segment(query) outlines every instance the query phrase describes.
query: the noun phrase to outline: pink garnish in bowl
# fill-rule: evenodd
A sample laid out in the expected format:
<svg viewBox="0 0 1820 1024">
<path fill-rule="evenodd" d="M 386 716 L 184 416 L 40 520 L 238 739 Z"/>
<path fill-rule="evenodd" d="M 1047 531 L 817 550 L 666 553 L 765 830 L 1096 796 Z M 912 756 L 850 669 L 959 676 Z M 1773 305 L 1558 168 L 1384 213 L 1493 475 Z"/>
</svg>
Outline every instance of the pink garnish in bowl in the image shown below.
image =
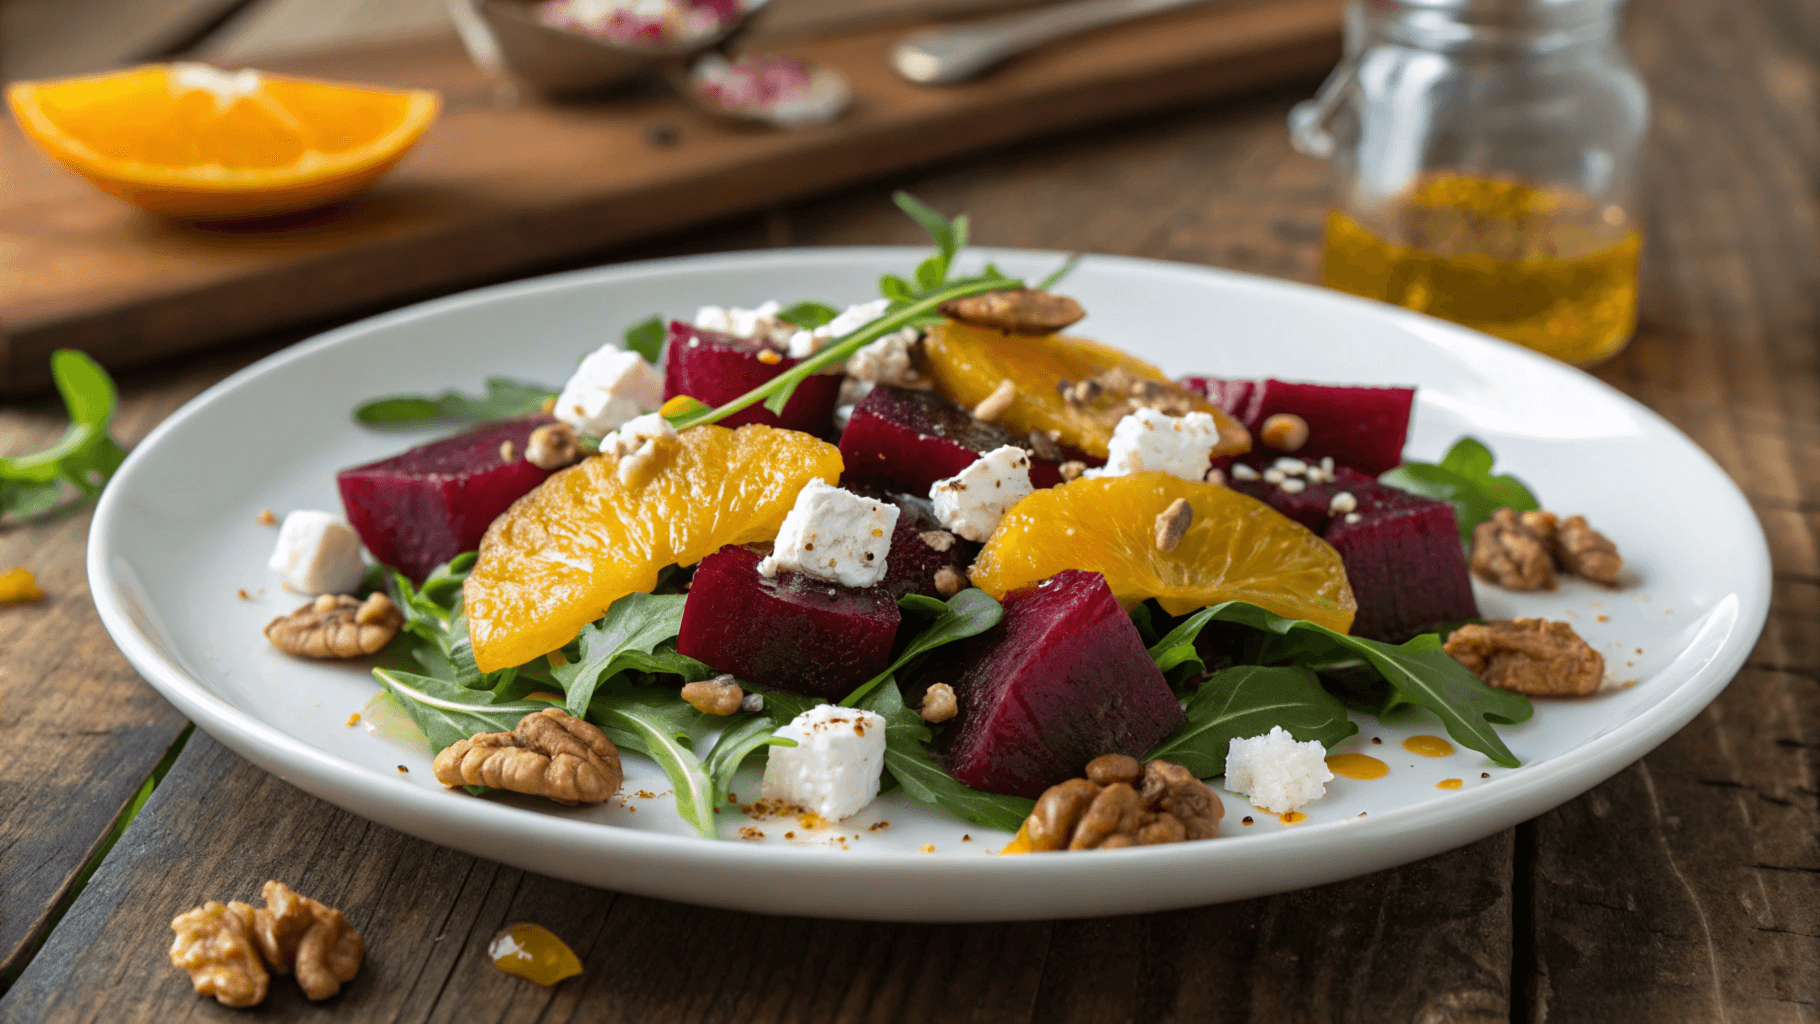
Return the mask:
<svg viewBox="0 0 1820 1024">
<path fill-rule="evenodd" d="M 783 127 L 803 126 L 831 121 L 851 102 L 852 90 L 845 78 L 833 70 L 787 56 L 738 57 L 732 60 L 713 53 L 701 57 L 690 71 L 690 89 L 699 100 L 716 111 L 737 118 L 762 121 Z"/>
<path fill-rule="evenodd" d="M 745 0 L 547 0 L 538 7 L 539 20 L 553 27 L 628 46 L 662 49 L 684 48 L 702 43 L 728 30 L 742 18 L 746 10 Z"/>
</svg>

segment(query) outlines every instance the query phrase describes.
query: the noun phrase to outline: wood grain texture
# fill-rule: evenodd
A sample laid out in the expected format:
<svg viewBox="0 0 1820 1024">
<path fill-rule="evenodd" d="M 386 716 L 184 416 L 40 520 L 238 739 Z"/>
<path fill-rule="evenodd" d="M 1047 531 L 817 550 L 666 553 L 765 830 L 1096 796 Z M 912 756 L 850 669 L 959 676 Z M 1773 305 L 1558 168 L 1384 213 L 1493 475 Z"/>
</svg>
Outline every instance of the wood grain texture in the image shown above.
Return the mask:
<svg viewBox="0 0 1820 1024">
<path fill-rule="evenodd" d="M 850 77 L 858 98 L 853 110 L 834 125 L 791 133 L 719 125 L 668 93 L 633 94 L 594 104 L 508 104 L 451 39 L 275 63 L 273 69 L 344 80 L 441 89 L 445 112 L 419 148 L 372 192 L 337 209 L 254 226 L 204 228 L 159 222 L 106 197 L 33 152 L 12 123 L 0 128 L 0 165 L 12 180 L 0 200 L 0 395 L 41 388 L 45 358 L 54 346 L 81 347 L 112 367 L 142 364 L 222 340 L 451 290 L 625 242 L 975 150 L 1131 113 L 1298 78 L 1323 69 L 1337 56 L 1341 0 L 1267 0 L 1255 3 L 1182 11 L 1044 47 L 980 82 L 949 88 L 912 86 L 889 71 L 884 54 L 900 30 L 878 29 L 787 48 L 826 63 Z M 677 129 L 677 145 L 655 146 L 647 136 L 657 122 Z"/>
</svg>

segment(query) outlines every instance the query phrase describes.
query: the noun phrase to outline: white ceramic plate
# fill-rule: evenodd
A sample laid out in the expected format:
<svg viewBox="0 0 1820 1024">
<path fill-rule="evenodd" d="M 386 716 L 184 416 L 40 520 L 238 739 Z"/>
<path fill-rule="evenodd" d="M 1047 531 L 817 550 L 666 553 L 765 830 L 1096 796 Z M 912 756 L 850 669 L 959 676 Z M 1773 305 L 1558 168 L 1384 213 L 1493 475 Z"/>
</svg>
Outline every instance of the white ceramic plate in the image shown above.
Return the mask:
<svg viewBox="0 0 1820 1024">
<path fill-rule="evenodd" d="M 1148 911 L 1256 896 L 1366 873 L 1467 843 L 1567 801 L 1651 750 L 1711 702 L 1745 659 L 1765 621 L 1770 579 L 1765 539 L 1743 497 L 1713 461 L 1661 418 L 1590 377 L 1514 346 L 1435 320 L 1305 286 L 1183 265 L 1108 257 L 1086 258 L 1065 286 L 1092 312 L 1080 332 L 1128 348 L 1174 372 L 1420 385 L 1409 455 L 1434 460 L 1463 432 L 1479 436 L 1554 509 L 1584 513 L 1620 545 L 1635 582 L 1615 593 L 1572 580 L 1542 596 L 1479 589 L 1485 615 L 1565 618 L 1606 655 L 1615 679 L 1636 683 L 1591 699 L 1539 703 L 1533 721 L 1502 732 L 1524 766 L 1503 770 L 1469 749 L 1436 759 L 1407 753 L 1402 738 L 1444 732 L 1426 711 L 1360 721 L 1361 733 L 1342 746 L 1387 760 L 1391 773 L 1375 781 L 1336 780 L 1299 825 L 1285 825 L 1228 793 L 1220 840 L 1086 855 L 992 856 L 1004 841 L 892 793 L 837 829 L 809 833 L 790 821 L 753 822 L 726 805 L 720 842 L 696 838 L 675 815 L 661 771 L 629 754 L 627 800 L 573 811 L 530 800 L 479 799 L 434 783 L 427 747 L 346 724 L 378 690 L 363 665 L 305 663 L 280 655 L 260 636 L 263 623 L 302 602 L 275 587 L 263 565 L 276 531 L 255 521 L 260 509 L 339 508 L 332 473 L 429 438 L 360 429 L 348 414 L 359 401 L 381 393 L 474 389 L 491 373 L 560 385 L 580 355 L 652 312 L 688 316 L 701 303 L 754 305 L 767 298 L 867 299 L 880 274 L 914 267 L 919 250 L 868 248 L 766 251 L 660 261 L 547 277 L 442 299 L 357 323 L 279 353 L 225 380 L 169 418 L 132 454 L 102 498 L 92 529 L 88 570 L 100 616 L 128 658 L 159 691 L 217 739 L 291 783 L 374 821 L 481 856 L 583 883 L 691 902 L 764 912 L 901 920 L 1001 920 Z M 1034 279 L 1057 264 L 1055 254 L 975 252 Z M 750 768 L 737 790 L 756 796 L 758 775 Z M 1685 523 L 1701 523 L 1699 544 L 1686 544 Z M 763 839 L 737 839 L 741 826 L 764 833 Z"/>
</svg>

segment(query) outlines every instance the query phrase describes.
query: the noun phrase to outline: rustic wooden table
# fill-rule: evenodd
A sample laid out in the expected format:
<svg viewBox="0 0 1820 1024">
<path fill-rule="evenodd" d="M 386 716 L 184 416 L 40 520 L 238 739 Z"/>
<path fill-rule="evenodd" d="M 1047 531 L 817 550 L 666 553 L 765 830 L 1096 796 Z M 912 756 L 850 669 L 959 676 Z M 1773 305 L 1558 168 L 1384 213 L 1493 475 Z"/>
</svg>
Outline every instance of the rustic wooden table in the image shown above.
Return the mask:
<svg viewBox="0 0 1820 1024">
<path fill-rule="evenodd" d="M 0 612 L 0 979 L 0 1021 L 233 1019 L 164 962 L 171 915 L 205 897 L 251 897 L 265 878 L 278 877 L 345 909 L 370 942 L 361 977 L 335 1001 L 314 1006 L 277 984 L 262 1016 L 345 1021 L 589 1019 L 651 1022 L 740 1020 L 1653 1021 L 1809 1022 L 1820 1015 L 1820 325 L 1820 3 L 1810 0 L 1658 0 L 1633 10 L 1629 42 L 1658 103 L 1647 185 L 1648 243 L 1642 324 L 1636 343 L 1599 375 L 1663 413 L 1708 450 L 1744 487 L 1771 538 L 1777 587 L 1768 629 L 1746 668 L 1718 701 L 1656 752 L 1576 801 L 1468 848 L 1340 884 L 1243 903 L 1134 917 L 984 926 L 891 925 L 776 918 L 708 910 L 564 884 L 406 838 L 304 795 L 197 734 L 77 899 L 66 898 L 78 871 L 186 724 L 127 667 L 95 619 L 83 577 L 84 515 L 0 534 L 0 564 L 32 567 L 49 599 Z M 1144 255 L 1312 279 L 1324 200 L 1323 169 L 1287 150 L 1283 116 L 1310 87 L 1161 116 L 951 164 L 898 182 L 946 209 L 970 211 L 984 243 Z M 878 184 L 609 257 L 773 245 L 917 241 Z M 206 385 L 290 339 L 258 339 L 224 353 L 126 377 L 119 433 L 130 442 Z M 481 951 L 500 925 L 533 919 L 564 935 L 588 964 L 584 977 L 546 990 L 493 971 Z M 56 409 L 41 403 L 0 408 L 0 452 L 36 449 L 58 431 Z M 1674 515 L 1674 494 L 1638 495 Z"/>
</svg>

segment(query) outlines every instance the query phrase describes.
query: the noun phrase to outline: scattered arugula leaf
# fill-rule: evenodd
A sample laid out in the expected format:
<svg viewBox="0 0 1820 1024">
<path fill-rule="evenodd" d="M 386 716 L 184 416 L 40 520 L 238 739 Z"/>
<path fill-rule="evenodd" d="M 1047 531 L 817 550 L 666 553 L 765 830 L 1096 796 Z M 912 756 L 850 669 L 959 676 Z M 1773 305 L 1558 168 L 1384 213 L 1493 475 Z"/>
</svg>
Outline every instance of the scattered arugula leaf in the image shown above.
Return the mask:
<svg viewBox="0 0 1820 1024">
<path fill-rule="evenodd" d="M 502 701 L 490 691 L 471 689 L 443 679 L 385 668 L 374 668 L 373 675 L 400 703 L 429 740 L 434 750 L 438 752 L 476 733 L 511 731 L 525 715 L 556 705 L 540 700 L 522 700 Z"/>
<path fill-rule="evenodd" d="M 1058 283 L 1072 271 L 1081 258 L 1082 253 L 1072 253 L 1063 264 L 1044 278 L 1035 286 L 1037 290 L 1048 290 Z"/>
<path fill-rule="evenodd" d="M 704 402 L 689 396 L 678 396 L 665 402 L 662 411 L 665 418 L 674 428 L 677 424 L 688 422 L 712 411 Z"/>
<path fill-rule="evenodd" d="M 778 319 L 785 321 L 805 330 L 813 330 L 831 322 L 839 315 L 839 311 L 826 304 L 813 301 L 803 301 L 794 304 L 777 314 Z"/>
<path fill-rule="evenodd" d="M 944 603 L 936 617 L 915 636 L 886 670 L 857 688 L 841 701 L 841 706 L 856 707 L 871 692 L 913 659 L 944 644 L 980 634 L 998 624 L 1004 614 L 1000 603 L 982 590 L 970 587 L 957 592 Z M 913 611 L 925 611 L 935 602 L 921 595 L 907 595 L 899 605 Z"/>
<path fill-rule="evenodd" d="M 1192 614 L 1149 650 L 1160 667 L 1166 660 L 1182 658 L 1179 648 L 1192 648 L 1194 639 L 1209 622 L 1233 622 L 1298 642 L 1293 656 L 1300 664 L 1339 664 L 1362 657 L 1390 686 L 1386 702 L 1375 712 L 1381 715 L 1407 703 L 1423 707 L 1440 717 L 1449 735 L 1458 743 L 1483 753 L 1502 766 L 1517 768 L 1520 764 L 1491 725 L 1514 725 L 1532 717 L 1533 708 L 1523 695 L 1486 686 L 1441 649 L 1440 637 L 1427 633 L 1404 644 L 1394 645 L 1342 634 L 1310 622 L 1283 618 L 1255 605 L 1234 601 L 1206 607 Z"/>
<path fill-rule="evenodd" d="M 624 349 L 640 354 L 650 364 L 655 365 L 659 362 L 666 334 L 665 320 L 659 315 L 654 315 L 627 328 L 624 334 Z"/>
<path fill-rule="evenodd" d="M 1459 529 L 1463 540 L 1470 540 L 1475 526 L 1489 519 L 1498 508 L 1509 507 L 1520 512 L 1541 507 L 1533 493 L 1513 475 L 1493 475 L 1494 456 L 1487 446 L 1468 435 L 1457 441 L 1439 464 L 1409 462 L 1388 471 L 1379 477 L 1381 483 L 1410 492 L 1453 503 L 1456 508 Z"/>
<path fill-rule="evenodd" d="M 1329 748 L 1358 731 L 1340 700 L 1326 691 L 1313 671 L 1303 666 L 1250 666 L 1233 667 L 1210 676 L 1185 703 L 1186 724 L 1145 757 L 1182 764 L 1200 779 L 1224 774 L 1229 743 L 1234 739 L 1268 733 L 1273 726 L 1281 726 L 1301 742 L 1317 740 Z"/>
<path fill-rule="evenodd" d="M 516 381 L 507 378 L 493 377 L 486 380 L 486 395 L 476 398 L 450 389 L 436 396 L 388 396 L 367 401 L 355 408 L 355 420 L 364 425 L 374 427 L 450 422 L 461 423 L 508 419 L 537 412 L 544 402 L 556 396 L 556 392 L 543 386 Z"/>
<path fill-rule="evenodd" d="M 881 715 L 886 721 L 885 769 L 913 800 L 934 805 L 972 824 L 1014 833 L 1033 809 L 1036 802 L 1026 798 L 981 792 L 957 781 L 932 760 L 925 747 L 932 733 L 917 713 L 906 706 L 894 680 L 873 690 L 856 706 Z"/>
<path fill-rule="evenodd" d="M 671 783 L 678 814 L 706 838 L 718 838 L 713 811 L 716 804 L 716 786 L 693 747 L 692 731 L 705 717 L 684 701 L 675 689 L 633 686 L 622 674 L 595 691 L 587 709 L 587 719 L 599 725 L 618 746 L 641 753 L 658 763 Z"/>
<path fill-rule="evenodd" d="M 50 356 L 52 374 L 71 421 L 63 436 L 49 448 L 33 454 L 0 458 L 0 518 L 15 523 L 53 511 L 62 503 L 64 481 L 74 488 L 82 501 L 96 496 L 127 455 L 107 432 L 117 405 L 117 391 L 109 375 L 89 356 L 73 349 L 59 349 Z"/>
<path fill-rule="evenodd" d="M 580 658 L 554 668 L 552 673 L 565 690 L 567 711 L 575 717 L 585 717 L 597 687 L 625 671 L 676 674 L 691 682 L 715 675 L 714 670 L 692 659 L 658 647 L 678 636 L 686 597 L 682 595 L 661 595 L 634 593 L 614 602 L 602 618 L 584 628 L 580 635 Z"/>
</svg>

